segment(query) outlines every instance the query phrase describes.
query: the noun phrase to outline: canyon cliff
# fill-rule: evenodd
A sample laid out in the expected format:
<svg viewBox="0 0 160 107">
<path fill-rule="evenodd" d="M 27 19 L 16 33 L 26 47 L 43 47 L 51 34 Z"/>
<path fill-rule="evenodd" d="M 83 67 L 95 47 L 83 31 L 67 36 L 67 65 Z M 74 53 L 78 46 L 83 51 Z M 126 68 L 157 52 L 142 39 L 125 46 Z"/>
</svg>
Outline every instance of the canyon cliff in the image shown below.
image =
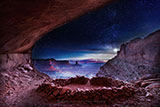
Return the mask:
<svg viewBox="0 0 160 107">
<path fill-rule="evenodd" d="M 139 79 L 143 77 L 148 76 L 154 74 L 160 74 L 160 30 L 159 30 L 142 39 L 140 38 L 134 39 L 127 43 L 121 45 L 120 51 L 117 54 L 117 56 L 110 60 L 100 68 L 99 73 L 98 71 L 97 76 L 104 77 L 110 77 L 121 80 L 127 81 L 131 81 Z"/>
</svg>

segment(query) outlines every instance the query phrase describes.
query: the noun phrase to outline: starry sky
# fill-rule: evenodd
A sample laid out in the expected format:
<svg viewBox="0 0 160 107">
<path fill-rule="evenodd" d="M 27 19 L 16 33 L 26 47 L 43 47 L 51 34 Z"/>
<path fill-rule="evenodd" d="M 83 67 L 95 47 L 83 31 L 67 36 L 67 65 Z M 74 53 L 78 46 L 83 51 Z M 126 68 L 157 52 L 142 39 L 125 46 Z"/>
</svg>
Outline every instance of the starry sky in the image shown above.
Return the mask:
<svg viewBox="0 0 160 107">
<path fill-rule="evenodd" d="M 32 54 L 32 59 L 41 59 L 54 58 L 58 60 L 75 60 L 90 59 L 107 61 L 109 59 L 115 56 L 121 44 L 126 42 L 134 38 L 139 37 L 144 37 L 153 32 L 160 29 L 160 0 L 119 0 L 112 3 L 102 8 L 95 11 L 88 12 L 88 13 L 62 26 L 46 34 L 36 43 L 33 49 Z"/>
</svg>

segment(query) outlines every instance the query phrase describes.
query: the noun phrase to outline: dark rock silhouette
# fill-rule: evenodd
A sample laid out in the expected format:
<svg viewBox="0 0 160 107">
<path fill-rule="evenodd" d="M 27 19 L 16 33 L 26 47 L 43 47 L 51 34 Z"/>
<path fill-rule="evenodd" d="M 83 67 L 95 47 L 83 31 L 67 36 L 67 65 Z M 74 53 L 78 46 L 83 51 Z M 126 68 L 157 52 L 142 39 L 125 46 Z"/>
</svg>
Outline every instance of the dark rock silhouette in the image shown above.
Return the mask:
<svg viewBox="0 0 160 107">
<path fill-rule="evenodd" d="M 75 65 L 79 65 L 78 61 L 76 61 Z"/>
</svg>

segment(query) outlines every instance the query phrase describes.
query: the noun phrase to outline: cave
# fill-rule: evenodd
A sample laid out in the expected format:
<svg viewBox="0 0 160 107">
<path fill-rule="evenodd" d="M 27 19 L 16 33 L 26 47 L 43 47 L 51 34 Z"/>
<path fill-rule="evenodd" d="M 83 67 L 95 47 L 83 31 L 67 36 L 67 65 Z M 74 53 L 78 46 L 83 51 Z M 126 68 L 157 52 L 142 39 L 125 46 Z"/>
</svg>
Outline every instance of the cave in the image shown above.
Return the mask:
<svg viewBox="0 0 160 107">
<path fill-rule="evenodd" d="M 1 39 L 0 40 L 0 102 L 1 107 L 23 107 L 34 106 L 38 107 L 55 106 L 139 106 L 146 107 L 146 106 L 159 107 L 160 97 L 159 91 L 160 85 L 160 32 L 159 1 L 145 0 L 140 1 L 138 0 L 133 1 L 123 0 L 69 0 L 52 0 L 54 1 L 46 0 L 18 0 L 14 1 L 8 0 L 2 0 L 0 4 L 0 12 L 2 16 L 0 24 Z M 54 71 L 55 69 L 52 65 L 56 58 L 61 63 L 77 66 L 80 66 L 82 62 L 79 59 L 83 60 L 90 59 L 92 63 L 96 61 L 102 65 L 98 66 L 94 75 L 85 75 L 87 74 L 70 76 L 66 78 L 57 77 L 53 77 L 49 74 L 46 74 L 35 66 L 35 61 L 40 60 L 49 63 L 49 69 Z M 60 47 L 64 47 L 69 50 L 76 51 L 80 51 L 83 53 L 76 52 L 75 55 L 68 53 L 67 54 L 55 57 L 56 54 L 67 53 Z M 58 48 L 59 52 L 53 48 Z M 62 57 L 60 56 L 70 55 L 66 57 Z M 59 43 L 63 44 L 62 46 L 57 44 Z M 67 46 L 67 43 L 72 43 Z"/>
<path fill-rule="evenodd" d="M 112 6 L 108 7 L 108 6 L 88 13 L 68 23 L 49 32 L 38 41 L 37 41 L 32 49 L 32 61 L 34 66 L 37 70 L 45 73 L 55 79 L 62 78 L 66 78 L 80 76 L 84 76 L 90 78 L 91 78 L 97 74 L 99 69 L 108 60 L 114 57 L 119 49 L 119 43 L 121 41 L 117 41 L 109 31 L 106 35 L 111 39 L 105 40 L 104 41 L 105 36 L 104 35 L 104 31 L 105 27 L 103 26 L 110 26 L 111 21 L 106 22 L 105 19 L 110 18 L 115 17 L 113 16 L 107 15 L 111 12 L 110 11 L 115 9 L 117 3 L 112 3 Z M 103 17 L 100 17 L 106 12 L 107 10 L 107 14 Z M 108 29 L 112 31 L 112 28 Z M 100 37 L 98 36 L 101 35 Z"/>
</svg>

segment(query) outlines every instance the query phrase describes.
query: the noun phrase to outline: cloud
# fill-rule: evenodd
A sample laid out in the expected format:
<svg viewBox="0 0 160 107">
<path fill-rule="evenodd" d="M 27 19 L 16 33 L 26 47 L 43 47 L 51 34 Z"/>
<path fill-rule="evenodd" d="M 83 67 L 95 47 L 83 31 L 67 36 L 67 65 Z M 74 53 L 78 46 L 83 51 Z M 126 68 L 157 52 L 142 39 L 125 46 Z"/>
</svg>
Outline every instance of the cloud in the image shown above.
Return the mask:
<svg viewBox="0 0 160 107">
<path fill-rule="evenodd" d="M 99 61 L 105 61 L 105 62 L 112 58 L 116 56 L 116 54 L 104 53 L 89 53 L 87 54 L 83 54 L 82 56 L 76 57 L 65 58 L 62 60 L 80 60 L 91 59 Z"/>
</svg>

